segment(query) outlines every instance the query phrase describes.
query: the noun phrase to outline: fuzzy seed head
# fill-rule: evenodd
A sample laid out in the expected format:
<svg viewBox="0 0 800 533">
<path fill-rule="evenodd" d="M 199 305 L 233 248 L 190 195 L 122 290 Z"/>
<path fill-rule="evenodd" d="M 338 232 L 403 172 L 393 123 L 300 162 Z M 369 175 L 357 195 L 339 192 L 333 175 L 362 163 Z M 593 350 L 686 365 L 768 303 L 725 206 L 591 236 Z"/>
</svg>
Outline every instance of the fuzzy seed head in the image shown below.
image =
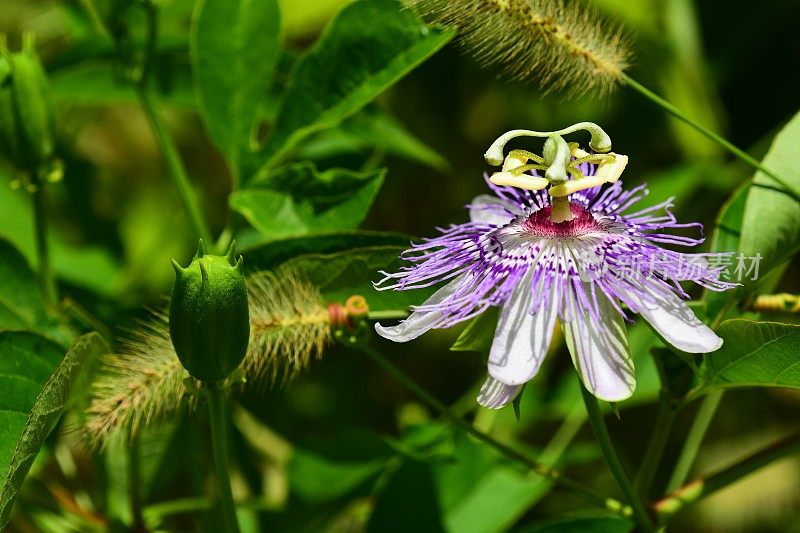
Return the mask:
<svg viewBox="0 0 800 533">
<path fill-rule="evenodd" d="M 277 273 L 261 272 L 250 276 L 248 280 L 251 320 L 251 337 L 250 348 L 243 364 L 247 376 L 263 383 L 285 382 L 306 368 L 311 360 L 321 358 L 325 347 L 332 341 L 330 315 L 318 289 L 303 279 L 299 273 L 286 269 L 281 269 Z"/>
<path fill-rule="evenodd" d="M 87 437 L 91 444 L 100 444 L 112 436 L 125 432 L 134 437 L 144 425 L 176 415 L 181 408 L 191 405 L 184 383 L 185 372 L 175 352 L 170 339 L 166 314 L 154 312 L 149 320 L 140 324 L 121 345 L 119 351 L 101 357 L 99 376 L 92 385 L 92 398 L 85 427 Z"/>
<path fill-rule="evenodd" d="M 461 43 L 478 61 L 487 66 L 499 66 L 504 74 L 514 79 L 526 80 L 537 79 L 546 91 L 563 90 L 570 96 L 592 93 L 602 97 L 608 94 L 621 82 L 631 56 L 627 42 L 620 29 L 602 22 L 595 11 L 576 1 L 552 0 L 406 0 L 407 5 L 414 8 L 426 21 L 459 27 Z"/>
</svg>

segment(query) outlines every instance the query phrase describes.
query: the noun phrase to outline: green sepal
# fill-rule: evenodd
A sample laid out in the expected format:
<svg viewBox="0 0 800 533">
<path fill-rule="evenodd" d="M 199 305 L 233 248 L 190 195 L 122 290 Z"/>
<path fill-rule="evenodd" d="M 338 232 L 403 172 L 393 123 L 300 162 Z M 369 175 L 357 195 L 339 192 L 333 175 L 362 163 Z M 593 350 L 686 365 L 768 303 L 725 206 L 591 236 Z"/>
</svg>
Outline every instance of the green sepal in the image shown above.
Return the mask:
<svg viewBox="0 0 800 533">
<path fill-rule="evenodd" d="M 185 268 L 173 260 L 173 264 L 176 274 L 173 286 L 169 314 L 170 335 L 179 360 L 192 377 L 205 382 L 217 382 L 225 380 L 240 364 L 246 353 L 249 341 L 250 327 L 247 289 L 241 266 L 242 258 L 232 263 L 233 257 L 206 254 L 201 241 L 197 253 L 189 265 Z"/>
</svg>

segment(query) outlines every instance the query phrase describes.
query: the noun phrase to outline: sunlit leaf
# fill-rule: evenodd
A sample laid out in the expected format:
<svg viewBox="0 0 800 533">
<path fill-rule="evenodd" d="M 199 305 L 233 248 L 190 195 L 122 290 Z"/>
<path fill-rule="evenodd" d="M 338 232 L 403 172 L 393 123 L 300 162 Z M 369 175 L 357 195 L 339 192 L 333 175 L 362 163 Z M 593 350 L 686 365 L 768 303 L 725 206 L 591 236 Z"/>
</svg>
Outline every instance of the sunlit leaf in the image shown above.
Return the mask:
<svg viewBox="0 0 800 533">
<path fill-rule="evenodd" d="M 497 533 L 508 530 L 530 506 L 545 496 L 552 487 L 552 483 L 542 477 L 532 476 L 515 465 L 507 463 L 498 452 L 475 441 L 462 433 L 456 437 L 455 460 L 436 464 L 434 468 L 447 531 L 470 533 Z"/>
<path fill-rule="evenodd" d="M 286 167 L 267 181 L 255 183 L 249 188 L 235 192 L 230 199 L 231 207 L 243 215 L 251 225 L 269 239 L 293 237 L 317 233 L 354 229 L 364 220 L 383 181 L 385 169 L 362 173 L 336 168 L 319 173 L 314 165 L 307 161 Z"/>
<path fill-rule="evenodd" d="M 724 322 L 717 331 L 724 341 L 723 346 L 717 351 L 706 355 L 701 370 L 701 389 L 705 391 L 724 388 L 756 386 L 800 388 L 800 326 L 770 322 L 758 322 L 741 319 L 735 319 Z"/>
<path fill-rule="evenodd" d="M 287 153 L 312 133 L 335 125 L 356 112 L 446 44 L 455 35 L 452 31 L 430 28 L 420 23 L 411 11 L 402 9 L 400 3 L 393 0 L 366 0 L 356 2 L 343 9 L 326 30 L 321 38 L 293 69 L 274 126 L 261 155 L 265 167 L 270 168 Z"/>
<path fill-rule="evenodd" d="M 785 187 L 761 172 L 757 172 L 747 194 L 742 223 L 739 250 L 746 258 L 762 257 L 758 265 L 760 277 L 783 263 L 794 255 L 800 248 L 800 203 L 781 189 Z M 778 134 L 763 161 L 764 166 L 783 178 L 794 194 L 800 195 L 800 122 L 800 114 L 798 112 Z"/>
<path fill-rule="evenodd" d="M 298 157 L 317 160 L 328 157 L 332 157 L 346 153 L 361 153 L 373 151 L 388 155 L 393 155 L 426 165 L 440 171 L 446 170 L 450 164 L 445 158 L 411 133 L 395 118 L 386 112 L 375 109 L 368 109 L 350 118 L 338 127 L 322 132 L 303 145 L 298 151 Z"/>
<path fill-rule="evenodd" d="M 733 252 L 738 251 L 745 205 L 750 185 L 748 183 L 738 187 L 723 206 L 717 217 L 714 231 L 711 239 L 710 252 Z M 731 291 L 720 292 L 707 290 L 704 299 L 707 305 L 708 316 L 714 319 L 721 312 L 728 301 L 736 297 L 737 292 Z"/>
<path fill-rule="evenodd" d="M 234 174 L 238 174 L 239 154 L 242 146 L 246 146 L 260 100 L 265 96 L 278 55 L 281 40 L 280 11 L 276 0 L 203 0 L 197 3 L 190 46 L 195 82 L 203 118 L 211 138 L 227 159 Z"/>
</svg>

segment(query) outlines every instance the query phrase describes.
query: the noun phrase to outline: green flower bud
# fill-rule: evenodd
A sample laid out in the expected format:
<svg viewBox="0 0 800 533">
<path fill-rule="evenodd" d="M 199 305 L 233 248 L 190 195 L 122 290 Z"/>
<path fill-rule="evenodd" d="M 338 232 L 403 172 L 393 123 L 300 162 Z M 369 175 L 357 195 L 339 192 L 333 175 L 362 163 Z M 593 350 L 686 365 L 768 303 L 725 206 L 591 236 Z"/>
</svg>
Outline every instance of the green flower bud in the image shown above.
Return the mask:
<svg viewBox="0 0 800 533">
<path fill-rule="evenodd" d="M 23 47 L 21 52 L 12 54 L 6 49 L 4 43 L 0 43 L 4 66 L 0 70 L 5 72 L 0 87 L 0 148 L 18 168 L 35 173 L 34 179 L 39 179 L 39 173 L 47 174 L 52 164 L 55 142 L 55 131 L 52 106 L 46 76 L 35 50 L 32 34 L 26 33 L 23 37 Z"/>
<path fill-rule="evenodd" d="M 245 355 L 249 341 L 250 326 L 247 289 L 242 270 L 242 257 L 235 259 L 235 242 L 225 256 L 205 255 L 202 239 L 197 253 L 188 267 L 184 268 L 173 260 L 176 275 L 172 291 L 169 313 L 169 326 L 172 343 L 183 366 L 194 377 L 202 381 L 213 382 L 222 381 L 239 366 Z"/>
</svg>

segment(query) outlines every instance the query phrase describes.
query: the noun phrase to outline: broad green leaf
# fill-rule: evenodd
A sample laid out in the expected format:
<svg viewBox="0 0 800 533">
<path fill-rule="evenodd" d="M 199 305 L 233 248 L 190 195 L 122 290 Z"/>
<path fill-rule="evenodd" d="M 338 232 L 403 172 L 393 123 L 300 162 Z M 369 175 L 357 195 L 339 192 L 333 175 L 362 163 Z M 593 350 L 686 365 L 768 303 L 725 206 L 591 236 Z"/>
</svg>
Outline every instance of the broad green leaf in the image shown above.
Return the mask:
<svg viewBox="0 0 800 533">
<path fill-rule="evenodd" d="M 387 232 L 359 231 L 347 231 L 349 232 L 324 233 L 300 237 L 275 240 L 266 243 L 260 242 L 251 246 L 245 246 L 254 238 L 247 235 L 237 235 L 238 244 L 247 257 L 246 265 L 248 269 L 256 268 L 262 270 L 274 268 L 283 262 L 297 256 L 312 253 L 321 253 L 326 254 L 361 248 L 377 246 L 393 246 L 398 247 L 407 246 L 413 238 L 404 234 Z"/>
<path fill-rule="evenodd" d="M 634 523 L 625 518 L 600 512 L 592 512 L 579 515 L 560 518 L 540 524 L 535 524 L 521 529 L 516 533 L 626 533 L 634 529 Z"/>
<path fill-rule="evenodd" d="M 723 206 L 717 217 L 714 231 L 711 239 L 710 252 L 734 252 L 738 250 L 746 199 L 748 195 L 750 184 L 746 183 L 738 187 Z M 729 299 L 736 297 L 737 292 L 731 291 L 721 292 L 706 290 L 704 299 L 706 303 L 708 316 L 715 319 L 725 306 Z M 729 275 L 733 269 L 728 269 Z"/>
<path fill-rule="evenodd" d="M 298 151 L 298 158 L 318 160 L 347 153 L 361 153 L 373 151 L 400 157 L 429 166 L 440 171 L 446 170 L 450 163 L 441 155 L 412 134 L 395 118 L 386 112 L 375 109 L 367 109 L 348 119 L 338 127 L 321 132 L 306 143 Z"/>
<path fill-rule="evenodd" d="M 305 501 L 312 503 L 319 503 L 336 499 L 346 494 L 374 478 L 385 468 L 387 458 L 376 458 L 371 460 L 357 461 L 334 461 L 320 455 L 303 450 L 295 450 L 288 467 L 292 491 Z"/>
<path fill-rule="evenodd" d="M 716 331 L 724 340 L 723 346 L 717 351 L 706 355 L 701 370 L 701 387 L 703 391 L 736 387 L 760 386 L 800 388 L 800 326 L 771 322 L 758 322 L 741 319 L 735 319 L 724 322 Z"/>
<path fill-rule="evenodd" d="M 281 37 L 280 11 L 276 0 L 202 0 L 197 3 L 192 29 L 190 49 L 196 88 L 203 118 L 211 138 L 227 159 L 237 177 L 240 149 L 249 145 L 248 141 L 258 105 L 267 92 L 280 49 Z"/>
<path fill-rule="evenodd" d="M 445 523 L 448 531 L 463 533 L 492 533 L 505 531 L 524 514 L 527 509 L 547 494 L 552 486 L 551 482 L 543 478 L 534 476 L 511 464 L 496 451 L 461 433 L 456 438 L 456 445 L 453 460 L 437 463 L 434 470 Z"/>
<path fill-rule="evenodd" d="M 761 172 L 757 172 L 747 195 L 742 223 L 739 250 L 745 257 L 762 257 L 759 266 L 759 275 L 763 276 L 772 269 L 784 263 L 798 251 L 800 244 L 800 204 L 788 194 L 782 191 L 784 187 Z M 777 135 L 763 161 L 764 166 L 783 178 L 794 193 L 800 194 L 800 122 L 800 113 L 797 113 Z"/>
<path fill-rule="evenodd" d="M 68 398 L 72 382 L 83 361 L 108 349 L 98 334 L 93 333 L 80 337 L 62 359 L 63 348 L 31 332 L 1 332 L 0 337 L 0 427 L 0 477 L 2 484 L 0 495 L 0 528 L 4 528 L 8 522 L 14 500 L 39 450 L 58 419 Z"/>
<path fill-rule="evenodd" d="M 286 154 L 312 133 L 335 125 L 356 112 L 445 45 L 454 35 L 454 31 L 428 27 L 419 22 L 410 10 L 402 9 L 399 2 L 392 0 L 362 0 L 345 7 L 329 26 L 316 44 L 298 63 L 292 71 L 275 123 L 263 151 L 265 169 L 271 168 Z"/>
<path fill-rule="evenodd" d="M 313 284 L 317 286 L 328 300 L 343 302 L 351 295 L 361 295 L 365 297 L 371 312 L 407 310 L 411 305 L 420 305 L 436 288 L 405 291 L 379 291 L 373 288 L 372 282 L 380 280 L 380 270 L 395 271 L 403 264 L 398 257 L 404 248 L 389 246 L 381 246 L 346 251 L 332 254 L 311 254 L 298 257 L 284 263 L 284 267 L 301 271 Z"/>
<path fill-rule="evenodd" d="M 357 173 L 343 169 L 335 169 L 319 172 L 312 163 L 305 162 L 287 166 L 267 181 L 255 183 L 250 187 L 231 194 L 230 206 L 243 215 L 253 227 L 270 239 L 275 239 L 354 229 L 364 220 L 383 181 L 385 173 L 383 169 L 365 173 Z"/>
</svg>

